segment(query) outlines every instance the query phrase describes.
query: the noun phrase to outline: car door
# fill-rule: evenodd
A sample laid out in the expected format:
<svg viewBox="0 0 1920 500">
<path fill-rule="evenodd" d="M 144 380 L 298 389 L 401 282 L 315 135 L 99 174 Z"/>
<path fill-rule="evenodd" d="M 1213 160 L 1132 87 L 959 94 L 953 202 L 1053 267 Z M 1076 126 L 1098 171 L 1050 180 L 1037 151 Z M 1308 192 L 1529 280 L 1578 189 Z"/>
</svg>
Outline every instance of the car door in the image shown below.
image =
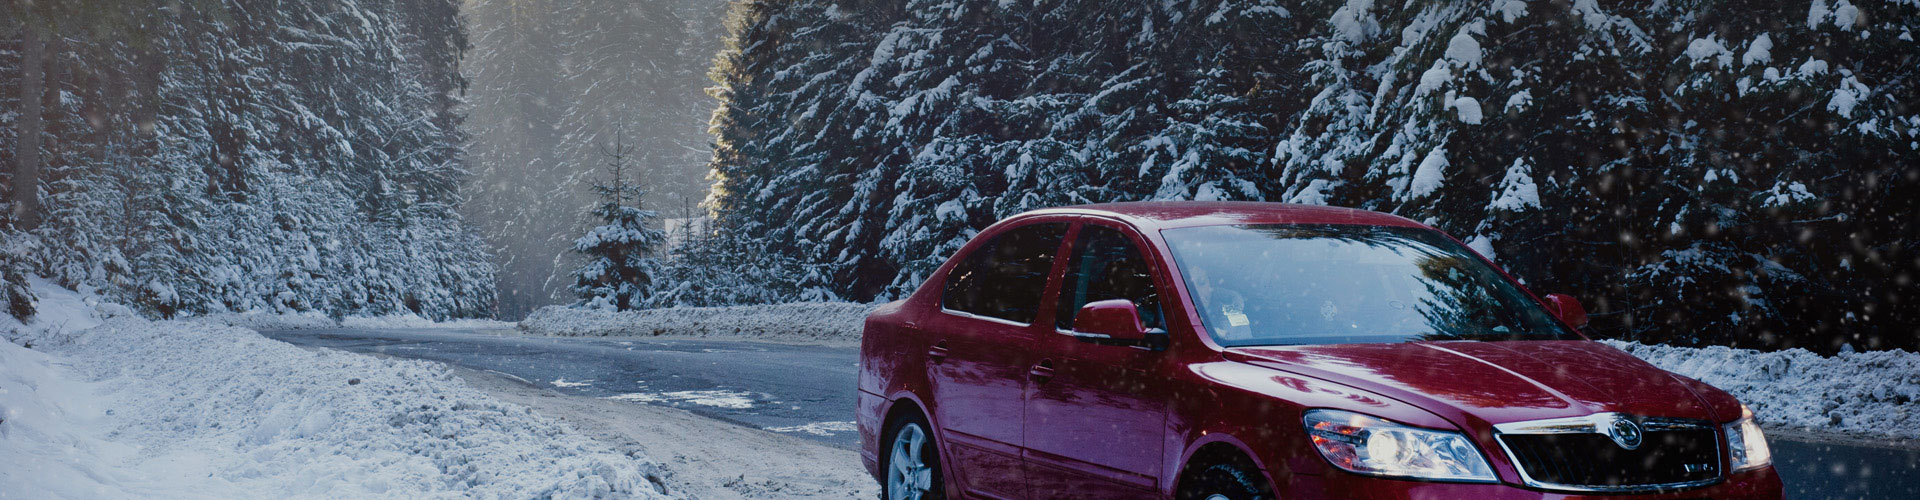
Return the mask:
<svg viewBox="0 0 1920 500">
<path fill-rule="evenodd" d="M 929 341 L 929 369 L 936 416 L 958 484 L 969 496 L 988 498 L 1028 498 L 1021 461 L 1023 407 L 1028 371 L 1034 361 L 1032 343 L 1051 326 L 1034 324 L 1041 316 L 1041 300 L 1054 273 L 1069 222 L 1038 222 L 1006 230 L 969 252 L 947 275 L 939 314 L 934 314 L 927 325 L 918 325 Z"/>
<path fill-rule="evenodd" d="M 1141 252 L 1140 241 L 1116 224 L 1089 221 L 1078 228 L 1055 300 L 1057 320 L 1035 344 L 1040 360 L 1028 386 L 1025 413 L 1026 471 L 1032 498 L 1131 498 L 1151 495 L 1159 485 L 1166 411 L 1163 380 L 1152 370 L 1164 357 L 1151 349 L 1086 343 L 1068 335 L 1077 310 L 1087 302 L 1126 298 L 1135 304 L 1148 328 L 1166 328 L 1154 266 Z"/>
</svg>

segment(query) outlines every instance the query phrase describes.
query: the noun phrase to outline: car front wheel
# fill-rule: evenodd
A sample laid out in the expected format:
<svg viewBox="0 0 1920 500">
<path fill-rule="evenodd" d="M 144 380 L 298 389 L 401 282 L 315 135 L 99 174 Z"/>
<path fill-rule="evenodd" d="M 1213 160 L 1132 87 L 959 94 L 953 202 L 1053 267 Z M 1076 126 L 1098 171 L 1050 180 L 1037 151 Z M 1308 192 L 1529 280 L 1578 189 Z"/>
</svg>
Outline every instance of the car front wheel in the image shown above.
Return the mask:
<svg viewBox="0 0 1920 500">
<path fill-rule="evenodd" d="M 945 495 L 939 463 L 939 455 L 928 425 L 918 415 L 911 415 L 902 419 L 894 427 L 889 440 L 889 450 L 882 465 L 886 472 L 883 495 L 885 500 L 943 500 Z"/>
<path fill-rule="evenodd" d="M 1182 482 L 1177 498 L 1181 500 L 1272 500 L 1275 496 L 1253 468 L 1235 461 L 1228 461 L 1208 465 L 1196 470 L 1190 471 L 1188 477 Z"/>
</svg>

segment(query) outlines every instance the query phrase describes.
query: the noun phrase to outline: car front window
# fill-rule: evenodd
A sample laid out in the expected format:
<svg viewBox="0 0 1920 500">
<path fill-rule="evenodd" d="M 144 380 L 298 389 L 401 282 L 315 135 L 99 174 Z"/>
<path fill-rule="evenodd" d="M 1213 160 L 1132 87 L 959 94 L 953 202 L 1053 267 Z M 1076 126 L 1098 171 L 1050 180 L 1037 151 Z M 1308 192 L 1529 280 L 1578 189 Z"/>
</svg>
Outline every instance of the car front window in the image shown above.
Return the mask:
<svg viewBox="0 0 1920 500">
<path fill-rule="evenodd" d="M 1515 285 L 1457 243 L 1436 232 L 1426 229 L 1341 225 L 1233 225 L 1171 229 L 1163 232 L 1207 332 L 1224 346 L 1365 343 L 1454 340 L 1552 340 L 1580 338 L 1559 323 Z"/>
<path fill-rule="evenodd" d="M 1125 234 L 1115 229 L 1092 224 L 1083 226 L 1073 246 L 1074 250 L 1062 284 L 1056 317 L 1056 327 L 1061 330 L 1071 330 L 1079 309 L 1089 302 L 1113 299 L 1127 299 L 1137 307 L 1144 326 L 1150 329 L 1164 329 L 1164 322 L 1159 293 L 1153 282 L 1151 266 Z"/>
</svg>

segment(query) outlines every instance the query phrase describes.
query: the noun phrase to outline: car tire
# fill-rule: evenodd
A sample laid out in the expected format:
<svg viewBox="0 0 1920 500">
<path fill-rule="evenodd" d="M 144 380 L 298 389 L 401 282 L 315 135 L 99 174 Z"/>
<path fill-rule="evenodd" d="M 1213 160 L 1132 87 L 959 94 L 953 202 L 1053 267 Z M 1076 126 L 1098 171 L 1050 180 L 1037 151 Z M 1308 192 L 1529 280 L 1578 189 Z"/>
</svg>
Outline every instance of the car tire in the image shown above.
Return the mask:
<svg viewBox="0 0 1920 500">
<path fill-rule="evenodd" d="M 883 441 L 887 445 L 881 450 L 880 467 L 883 472 L 881 500 L 945 500 L 946 491 L 939 453 L 931 427 L 924 418 L 916 413 L 909 413 L 898 418 L 890 425 Z"/>
<path fill-rule="evenodd" d="M 1189 470 L 1181 482 L 1176 498 L 1180 500 L 1271 500 L 1275 498 L 1271 489 L 1256 469 L 1240 460 L 1230 460 L 1208 464 Z"/>
</svg>

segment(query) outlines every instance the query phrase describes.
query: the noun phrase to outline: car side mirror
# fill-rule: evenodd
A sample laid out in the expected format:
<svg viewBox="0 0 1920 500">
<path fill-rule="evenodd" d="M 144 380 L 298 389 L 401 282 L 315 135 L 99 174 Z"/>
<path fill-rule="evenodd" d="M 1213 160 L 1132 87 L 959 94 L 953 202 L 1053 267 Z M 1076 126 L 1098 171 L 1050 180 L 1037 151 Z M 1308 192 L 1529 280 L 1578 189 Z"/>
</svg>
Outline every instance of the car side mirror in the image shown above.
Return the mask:
<svg viewBox="0 0 1920 500">
<path fill-rule="evenodd" d="M 1164 338 L 1164 332 L 1147 329 L 1141 319 L 1137 306 L 1127 299 L 1111 299 L 1087 303 L 1081 307 L 1075 317 L 1071 334 L 1080 340 L 1092 343 L 1110 345 L 1143 346 L 1157 349 L 1159 345 L 1156 341 Z"/>
<path fill-rule="evenodd" d="M 1589 323 L 1588 315 L 1582 304 L 1576 298 L 1562 294 L 1550 294 L 1544 297 L 1544 301 L 1550 312 L 1569 325 L 1577 329 L 1584 329 Z"/>
</svg>

